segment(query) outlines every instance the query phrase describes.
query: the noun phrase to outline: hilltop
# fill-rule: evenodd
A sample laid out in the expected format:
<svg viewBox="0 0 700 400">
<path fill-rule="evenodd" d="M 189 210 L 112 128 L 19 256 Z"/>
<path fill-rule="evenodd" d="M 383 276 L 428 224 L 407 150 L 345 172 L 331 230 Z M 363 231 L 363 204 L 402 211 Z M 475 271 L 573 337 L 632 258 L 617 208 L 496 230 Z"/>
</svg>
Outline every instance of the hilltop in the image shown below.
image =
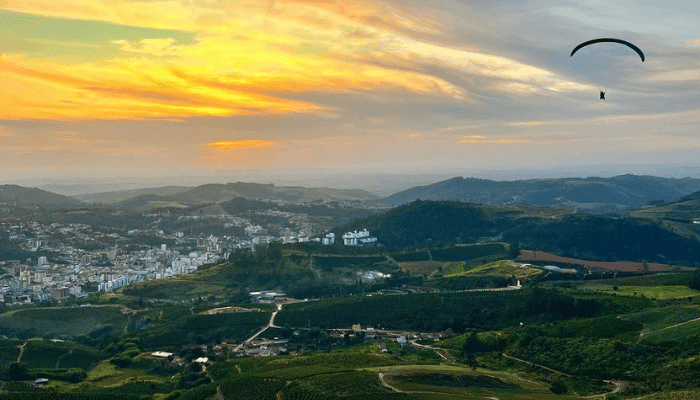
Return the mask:
<svg viewBox="0 0 700 400">
<path fill-rule="evenodd" d="M 77 208 L 84 207 L 86 204 L 81 201 L 71 197 L 61 195 L 35 188 L 30 188 L 14 185 L 0 185 L 0 203 L 4 203 L 8 205 L 24 208 L 49 208 L 53 209 L 60 208 Z"/>
<path fill-rule="evenodd" d="M 700 189 L 700 179 L 685 178 L 681 179 L 632 175 L 628 174 L 609 178 L 590 177 L 586 178 L 539 179 L 508 181 L 495 181 L 483 179 L 457 177 L 424 186 L 419 186 L 396 193 L 381 200 L 386 204 L 395 206 L 407 203 L 414 200 L 457 201 L 474 202 L 486 204 L 509 204 L 554 205 L 578 209 L 582 211 L 611 211 L 641 207 L 653 202 L 673 201 Z"/>
<path fill-rule="evenodd" d="M 697 262 L 697 255 L 700 251 L 700 242 L 668 229 L 666 225 L 644 218 L 593 215 L 560 208 L 523 206 L 491 206 L 458 202 L 415 201 L 380 214 L 362 219 L 335 230 L 336 234 L 357 229 L 369 229 L 382 245 L 393 248 L 412 246 L 416 247 L 485 240 L 500 240 L 527 248 L 553 252 L 569 257 L 611 261 L 622 260 L 639 261 L 644 260 L 665 263 L 677 263 L 692 265 Z"/>
<path fill-rule="evenodd" d="M 194 187 L 180 186 L 170 186 L 154 188 L 107 192 L 74 196 L 87 202 L 99 202 L 120 209 L 136 211 L 145 211 L 155 208 L 173 207 L 180 208 L 199 205 L 225 202 L 237 198 L 295 203 L 346 201 L 353 202 L 375 200 L 379 197 L 363 190 L 354 189 L 309 188 L 296 186 L 277 186 L 273 184 L 265 184 L 238 182 L 225 184 L 207 184 Z"/>
</svg>

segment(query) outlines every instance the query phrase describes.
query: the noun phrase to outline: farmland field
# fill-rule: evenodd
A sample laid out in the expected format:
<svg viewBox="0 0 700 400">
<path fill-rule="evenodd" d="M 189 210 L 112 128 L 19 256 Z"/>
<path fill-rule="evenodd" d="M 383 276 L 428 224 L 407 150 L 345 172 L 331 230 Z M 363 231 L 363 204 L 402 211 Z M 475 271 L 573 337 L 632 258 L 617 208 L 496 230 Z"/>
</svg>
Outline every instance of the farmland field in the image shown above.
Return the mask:
<svg viewBox="0 0 700 400">
<path fill-rule="evenodd" d="M 319 268 L 327 270 L 331 269 L 344 267 L 345 268 L 370 269 L 376 269 L 375 264 L 386 262 L 388 261 L 386 257 L 382 256 L 317 256 L 319 255 L 313 257 L 314 265 Z"/>
<path fill-rule="evenodd" d="M 686 322 L 700 317 L 700 309 L 696 306 L 670 306 L 662 308 L 656 308 L 642 311 L 636 313 L 626 314 L 624 318 L 642 323 L 645 329 L 652 331 L 656 331 L 667 327 L 673 325 Z"/>
<path fill-rule="evenodd" d="M 399 265 L 401 269 L 407 272 L 412 276 L 418 276 L 429 275 L 438 270 L 438 268 L 444 265 L 446 263 L 434 261 L 412 261 L 410 262 L 400 262 Z"/>
<path fill-rule="evenodd" d="M 564 257 L 549 253 L 540 251 L 536 251 L 522 250 L 519 257 L 520 261 L 543 261 L 556 262 L 581 265 L 590 268 L 614 271 L 639 272 L 643 271 L 643 264 L 640 262 L 629 262 L 623 261 L 611 262 L 587 260 Z M 694 271 L 696 268 L 686 267 L 679 267 L 667 264 L 651 263 L 647 263 L 648 271 L 657 272 L 663 272 L 672 271 L 677 269 L 683 271 Z"/>
<path fill-rule="evenodd" d="M 643 286 L 621 285 L 615 290 L 612 285 L 592 284 L 594 285 L 583 285 L 579 287 L 581 289 L 607 293 L 615 293 L 624 296 L 636 296 L 649 298 L 659 300 L 665 300 L 692 297 L 700 295 L 700 291 L 695 290 L 685 286 L 676 285 L 658 286 Z"/>
<path fill-rule="evenodd" d="M 685 323 L 680 323 L 677 325 L 654 331 L 649 333 L 644 336 L 643 341 L 644 343 L 655 344 L 667 342 L 686 343 L 691 343 L 695 345 L 700 337 L 700 320 L 692 320 Z"/>
<path fill-rule="evenodd" d="M 524 280 L 540 275 L 544 271 L 536 268 L 522 267 L 514 265 L 509 260 L 501 260 L 470 269 L 462 273 L 465 275 L 489 275 L 507 278 L 514 277 L 515 279 Z"/>
<path fill-rule="evenodd" d="M 32 340 L 28 341 L 21 361 L 33 368 L 80 368 L 87 370 L 98 363 L 105 355 L 94 349 L 74 343 L 68 342 L 57 342 L 45 340 Z"/>
<path fill-rule="evenodd" d="M 570 396 L 553 395 L 546 384 L 532 381 L 510 373 L 480 369 L 475 371 L 469 368 L 449 365 L 438 365 L 432 366 L 416 365 L 410 366 L 375 368 L 369 370 L 382 373 L 385 381 L 391 386 L 399 390 L 410 392 L 411 398 L 430 399 L 475 399 L 492 398 L 515 400 L 533 399 L 533 398 L 550 400 L 570 398 Z"/>
<path fill-rule="evenodd" d="M 129 319 L 118 306 L 93 306 L 91 307 L 56 308 L 35 308 L 10 311 L 0 315 L 0 333 L 10 336 L 15 336 L 27 338 L 37 336 L 50 335 L 69 336 L 85 335 L 93 329 L 100 326 L 107 326 L 116 331 L 123 329 Z"/>
<path fill-rule="evenodd" d="M 505 244 L 497 243 L 493 243 L 491 244 L 481 244 L 459 245 L 445 249 L 435 250 L 431 250 L 432 259 L 436 261 L 462 261 L 487 257 L 490 258 L 496 258 L 505 257 L 507 254 L 507 248 Z"/>
</svg>

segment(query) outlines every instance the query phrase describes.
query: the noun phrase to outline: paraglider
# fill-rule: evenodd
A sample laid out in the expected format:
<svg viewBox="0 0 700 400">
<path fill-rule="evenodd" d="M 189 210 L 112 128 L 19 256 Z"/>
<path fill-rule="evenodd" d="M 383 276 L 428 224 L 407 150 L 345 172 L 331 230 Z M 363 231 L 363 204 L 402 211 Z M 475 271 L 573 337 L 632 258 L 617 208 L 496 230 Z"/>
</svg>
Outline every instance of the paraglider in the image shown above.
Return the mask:
<svg viewBox="0 0 700 400">
<path fill-rule="evenodd" d="M 611 38 L 598 38 L 600 39 L 595 39 L 584 42 L 576 46 L 571 52 L 570 57 L 571 57 L 580 49 L 587 46 L 598 43 L 606 43 L 604 42 L 616 43 L 624 45 L 630 48 L 636 52 L 640 57 L 642 62 L 646 61 L 645 60 L 645 56 L 641 49 L 635 45 L 627 41 L 619 39 Z M 601 90 L 600 93 L 600 100 L 605 100 L 605 91 Z"/>
<path fill-rule="evenodd" d="M 595 39 L 584 42 L 576 46 L 572 51 L 570 56 L 572 56 L 580 49 L 589 45 L 604 42 L 608 42 L 617 43 L 625 45 L 629 47 L 636 52 L 640 57 L 642 62 L 645 62 L 645 57 L 641 49 L 635 45 L 631 43 L 624 40 L 611 38 L 598 38 L 600 39 Z"/>
</svg>

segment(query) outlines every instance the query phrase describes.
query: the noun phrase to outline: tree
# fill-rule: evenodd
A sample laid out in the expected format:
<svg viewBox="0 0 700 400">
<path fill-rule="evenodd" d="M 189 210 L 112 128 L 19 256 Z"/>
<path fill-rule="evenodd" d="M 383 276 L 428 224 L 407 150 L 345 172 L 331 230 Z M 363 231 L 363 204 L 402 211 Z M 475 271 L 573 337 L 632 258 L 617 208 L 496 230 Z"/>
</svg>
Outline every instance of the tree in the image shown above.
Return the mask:
<svg viewBox="0 0 700 400">
<path fill-rule="evenodd" d="M 517 259 L 520 255 L 520 245 L 514 242 L 509 244 L 508 253 L 508 257 L 511 259 Z"/>
<path fill-rule="evenodd" d="M 689 284 L 689 287 L 696 290 L 700 290 L 700 269 L 696 269 L 691 278 L 691 280 Z"/>
<path fill-rule="evenodd" d="M 568 390 L 564 383 L 560 381 L 554 381 L 550 387 L 550 391 L 555 394 L 563 394 L 567 392 Z"/>
</svg>

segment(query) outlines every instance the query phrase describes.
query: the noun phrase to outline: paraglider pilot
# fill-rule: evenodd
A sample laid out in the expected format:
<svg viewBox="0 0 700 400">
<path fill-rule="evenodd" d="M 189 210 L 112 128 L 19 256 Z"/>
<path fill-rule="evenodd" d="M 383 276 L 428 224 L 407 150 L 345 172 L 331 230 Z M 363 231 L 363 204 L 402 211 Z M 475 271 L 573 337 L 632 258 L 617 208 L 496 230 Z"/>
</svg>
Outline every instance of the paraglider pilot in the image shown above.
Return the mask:
<svg viewBox="0 0 700 400">
<path fill-rule="evenodd" d="M 604 91 L 600 91 L 600 100 L 605 100 L 605 93 Z"/>
</svg>

